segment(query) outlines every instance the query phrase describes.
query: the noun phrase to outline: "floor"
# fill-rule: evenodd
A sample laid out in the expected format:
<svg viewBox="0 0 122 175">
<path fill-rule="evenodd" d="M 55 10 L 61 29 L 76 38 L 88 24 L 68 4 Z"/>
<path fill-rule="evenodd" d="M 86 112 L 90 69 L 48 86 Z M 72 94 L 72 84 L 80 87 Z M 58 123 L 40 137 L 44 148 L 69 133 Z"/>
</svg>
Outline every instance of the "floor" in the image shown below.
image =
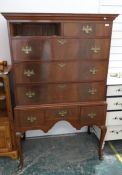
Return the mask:
<svg viewBox="0 0 122 175">
<path fill-rule="evenodd" d="M 19 163 L 8 158 L 0 158 L 0 175 L 122 175 L 122 162 L 117 159 L 114 152 L 111 147 L 110 144 L 117 150 L 120 156 L 122 156 L 122 141 L 118 141 L 108 142 L 105 145 L 104 156 L 104 160 L 100 161 L 98 158 L 97 150 L 98 140 L 94 134 L 89 135 L 86 133 L 81 133 L 77 134 L 65 135 L 53 137 L 47 137 L 35 139 L 30 139 L 23 142 L 24 160 L 24 168 L 20 171 L 17 170 L 17 164 Z"/>
</svg>

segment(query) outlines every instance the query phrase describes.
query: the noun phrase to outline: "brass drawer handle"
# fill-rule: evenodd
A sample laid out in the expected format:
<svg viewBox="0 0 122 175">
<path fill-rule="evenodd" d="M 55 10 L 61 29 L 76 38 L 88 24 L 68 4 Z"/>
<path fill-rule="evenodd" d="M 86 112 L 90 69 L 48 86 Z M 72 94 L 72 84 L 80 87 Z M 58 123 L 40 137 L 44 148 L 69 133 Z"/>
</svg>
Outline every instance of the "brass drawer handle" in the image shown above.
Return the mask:
<svg viewBox="0 0 122 175">
<path fill-rule="evenodd" d="M 60 110 L 62 111 L 58 111 L 57 114 L 62 117 L 65 117 L 68 113 L 68 111 L 66 110 Z"/>
<path fill-rule="evenodd" d="M 92 118 L 96 117 L 96 113 L 92 113 L 94 112 L 90 113 L 89 112 L 88 117 Z"/>
<path fill-rule="evenodd" d="M 27 116 L 27 121 L 31 122 L 29 123 L 34 123 L 37 119 L 37 118 L 33 116 L 29 116 L 28 118 Z"/>
<path fill-rule="evenodd" d="M 24 70 L 24 75 L 28 77 L 30 77 L 34 75 L 35 75 L 35 73 L 33 69 L 31 70 L 27 69 L 29 70 Z"/>
<path fill-rule="evenodd" d="M 63 89 L 67 86 L 65 84 L 61 84 L 56 86 L 59 87 L 57 88 Z"/>
<path fill-rule="evenodd" d="M 97 90 L 94 88 L 90 89 L 88 91 L 89 94 L 94 95 L 96 94 Z"/>
<path fill-rule="evenodd" d="M 22 53 L 23 52 L 28 55 L 31 51 L 32 53 L 32 47 L 30 46 L 24 46 L 26 47 L 22 47 L 21 51 L 22 49 Z"/>
<path fill-rule="evenodd" d="M 66 64 L 64 63 L 58 63 L 58 66 L 61 68 L 65 67 Z"/>
<path fill-rule="evenodd" d="M 89 71 L 92 75 L 96 75 L 96 72 L 99 71 L 95 68 L 91 68 Z"/>
<path fill-rule="evenodd" d="M 122 103 L 117 102 L 115 103 L 113 104 L 117 106 L 122 106 Z"/>
<path fill-rule="evenodd" d="M 64 45 L 67 41 L 64 39 L 60 39 L 56 41 L 61 45 Z"/>
<path fill-rule="evenodd" d="M 91 33 L 92 31 L 92 27 L 88 25 L 84 26 L 83 25 L 82 31 L 86 33 L 87 34 Z"/>
<path fill-rule="evenodd" d="M 101 49 L 98 47 L 92 47 L 91 50 L 92 51 L 95 53 L 99 53 Z"/>
<path fill-rule="evenodd" d="M 35 96 L 36 95 L 35 92 L 29 91 L 28 92 L 27 91 L 25 95 L 29 98 L 31 98 Z"/>
</svg>

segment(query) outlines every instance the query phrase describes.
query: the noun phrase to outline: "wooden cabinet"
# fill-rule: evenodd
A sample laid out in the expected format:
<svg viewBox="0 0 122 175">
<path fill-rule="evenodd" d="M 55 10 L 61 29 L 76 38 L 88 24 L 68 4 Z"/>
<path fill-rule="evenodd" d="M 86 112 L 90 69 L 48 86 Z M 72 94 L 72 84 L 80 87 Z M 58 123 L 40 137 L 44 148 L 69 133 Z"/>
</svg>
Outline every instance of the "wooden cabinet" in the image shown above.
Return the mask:
<svg viewBox="0 0 122 175">
<path fill-rule="evenodd" d="M 4 71 L 0 72 L 0 156 L 8 156 L 12 158 L 12 159 L 16 159 L 18 158 L 17 149 L 15 138 L 15 133 L 13 123 L 13 117 L 11 103 L 10 91 L 9 82 L 9 74 L 10 68 L 8 67 L 6 67 Z"/>
<path fill-rule="evenodd" d="M 102 146 L 106 131 L 105 121 L 106 119 L 106 83 L 111 37 L 112 27 L 112 23 L 117 15 L 115 14 L 70 14 L 40 14 L 4 13 L 3 16 L 8 20 L 9 36 L 11 47 L 11 54 L 13 66 L 13 71 L 15 95 L 15 125 L 16 131 L 21 133 L 26 131 L 29 129 L 42 129 L 43 131 L 47 131 L 58 121 L 65 120 L 71 123 L 75 128 L 79 129 L 85 125 L 89 126 L 96 125 L 101 129 L 101 133 L 99 149 L 99 157 L 102 158 Z"/>
</svg>

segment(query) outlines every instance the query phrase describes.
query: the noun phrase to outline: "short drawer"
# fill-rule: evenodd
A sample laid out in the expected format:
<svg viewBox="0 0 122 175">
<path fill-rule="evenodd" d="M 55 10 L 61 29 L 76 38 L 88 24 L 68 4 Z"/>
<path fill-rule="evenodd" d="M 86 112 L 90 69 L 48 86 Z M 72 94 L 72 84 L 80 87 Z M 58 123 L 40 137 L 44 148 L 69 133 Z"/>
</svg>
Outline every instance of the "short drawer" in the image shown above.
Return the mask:
<svg viewBox="0 0 122 175">
<path fill-rule="evenodd" d="M 116 97 L 114 98 L 107 98 L 107 104 L 108 102 L 107 110 L 122 110 L 122 97 Z"/>
<path fill-rule="evenodd" d="M 109 49 L 110 44 L 110 40 L 108 39 L 80 39 L 62 38 L 56 38 L 54 39 L 53 40 L 53 59 L 58 60 L 63 60 L 80 59 L 95 59 L 99 60 L 108 59 Z"/>
<path fill-rule="evenodd" d="M 112 86 L 107 86 L 107 96 L 122 96 L 122 85 L 112 85 L 114 86 L 110 85 Z"/>
<path fill-rule="evenodd" d="M 52 48 L 51 46 L 52 40 L 48 38 L 49 39 L 43 39 L 39 37 L 20 37 L 18 38 L 12 38 L 12 46 L 13 60 L 16 61 L 22 61 L 29 60 L 27 61 L 35 60 L 39 60 L 41 59 L 46 60 L 50 60 L 52 57 Z"/>
<path fill-rule="evenodd" d="M 35 62 L 26 63 L 14 64 L 14 77 L 15 83 L 23 83 L 42 82 L 68 82 L 85 81 L 89 81 L 106 80 L 107 70 L 107 62 L 105 61 L 79 61 L 61 62 L 57 61 L 59 62 L 46 62 L 42 63 L 38 62 L 35 63 Z"/>
<path fill-rule="evenodd" d="M 74 22 L 64 22 L 64 36 L 81 36 L 85 37 L 98 36 L 110 36 L 112 25 L 110 22 L 106 22 L 102 23 L 98 22 L 98 24 L 95 20 L 95 22 L 81 22 L 83 23 L 79 22 L 75 23 L 77 22 L 72 23 Z"/>
<path fill-rule="evenodd" d="M 106 114 L 106 105 L 102 105 L 100 106 L 94 105 L 96 106 L 90 106 L 82 107 L 81 110 L 80 121 L 82 125 L 82 123 L 84 124 L 89 125 L 93 124 L 96 125 L 100 126 L 98 125 L 103 125 L 105 124 Z"/>
<path fill-rule="evenodd" d="M 107 112 L 106 123 L 107 127 L 109 125 L 122 125 L 122 111 L 113 111 L 111 112 Z"/>
<path fill-rule="evenodd" d="M 33 129 L 38 128 L 42 125 L 44 124 L 44 111 L 41 109 L 33 109 L 28 108 L 22 109 L 22 108 L 20 109 L 15 109 L 14 113 L 15 115 L 15 126 L 16 128 Z"/>
<path fill-rule="evenodd" d="M 31 85 L 26 85 L 16 86 L 16 104 L 19 105 L 25 105 L 42 104 L 55 103 L 72 102 L 76 102 L 91 101 L 104 100 L 105 98 L 105 88 L 104 83 L 100 82 L 101 83 L 69 83 L 65 84 L 63 83 L 53 84 L 49 84 Z"/>
<path fill-rule="evenodd" d="M 118 126 L 107 126 L 107 132 L 105 138 L 106 142 L 108 140 L 117 140 L 122 139 L 122 126 L 120 125 Z"/>
<path fill-rule="evenodd" d="M 46 109 L 46 115 L 45 113 L 46 120 L 47 122 L 52 121 L 66 120 L 69 121 L 78 121 L 79 117 L 79 108 L 77 107 L 55 107 L 57 108 Z"/>
</svg>

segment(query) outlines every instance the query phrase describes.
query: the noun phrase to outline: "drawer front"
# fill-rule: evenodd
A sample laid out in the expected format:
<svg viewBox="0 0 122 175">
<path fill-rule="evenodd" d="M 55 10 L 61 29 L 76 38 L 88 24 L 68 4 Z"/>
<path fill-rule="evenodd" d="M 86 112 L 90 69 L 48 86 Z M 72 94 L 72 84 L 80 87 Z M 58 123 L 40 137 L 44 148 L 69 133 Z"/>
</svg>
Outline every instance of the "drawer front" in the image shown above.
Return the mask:
<svg viewBox="0 0 122 175">
<path fill-rule="evenodd" d="M 72 39 L 62 38 L 42 39 L 41 39 L 37 37 L 35 38 L 28 38 L 12 39 L 12 49 L 13 57 L 14 61 L 34 60 L 57 60 L 86 59 L 106 59 L 108 58 L 110 42 L 109 39 Z"/>
<path fill-rule="evenodd" d="M 108 59 L 109 50 L 110 44 L 110 40 L 108 39 L 76 39 L 58 38 L 53 40 L 53 58 L 56 60 L 80 59 Z"/>
<path fill-rule="evenodd" d="M 110 112 L 107 112 L 106 123 L 106 125 L 122 125 L 122 111 L 114 111 Z"/>
<path fill-rule="evenodd" d="M 107 110 L 122 110 L 122 97 L 117 97 L 115 98 L 107 98 L 107 104 L 108 102 Z"/>
<path fill-rule="evenodd" d="M 107 96 L 122 96 L 122 85 L 115 85 L 113 86 L 107 86 Z"/>
<path fill-rule="evenodd" d="M 106 114 L 106 105 L 101 106 L 97 106 L 98 105 L 94 106 L 89 106 L 81 108 L 81 114 L 80 119 L 81 125 L 82 123 L 87 125 L 92 124 L 96 124 L 100 125 L 104 124 L 103 125 L 105 124 Z"/>
<path fill-rule="evenodd" d="M 20 127 L 19 128 L 23 127 L 28 129 L 32 129 L 37 127 L 37 128 L 44 124 L 44 111 L 40 109 L 30 109 L 26 108 L 28 109 L 24 108 L 26 109 L 20 109 L 22 110 L 17 109 L 16 108 L 14 112 L 15 114 L 15 123 L 16 127 Z"/>
<path fill-rule="evenodd" d="M 47 109 L 45 114 L 46 120 L 47 122 L 52 121 L 66 120 L 69 121 L 78 121 L 79 117 L 79 108 L 77 107 L 56 107 L 58 108 Z"/>
<path fill-rule="evenodd" d="M 25 86 L 17 86 L 16 89 L 16 101 L 17 105 L 22 105 L 37 104 L 56 103 L 66 102 L 89 101 L 104 100 L 105 96 L 105 88 L 104 83 L 75 83 L 67 84 L 61 83 L 63 84 L 45 84 Z"/>
<path fill-rule="evenodd" d="M 122 139 L 122 126 L 121 125 L 119 126 L 107 126 L 107 132 L 105 138 L 105 140 L 117 140 Z"/>
<path fill-rule="evenodd" d="M 22 38 L 12 39 L 12 52 L 14 61 L 21 61 L 30 60 L 28 61 L 33 60 L 38 60 L 42 59 L 44 60 L 48 60 L 52 58 L 52 52 L 51 43 L 51 39 L 41 39 L 37 37 L 35 38 L 24 37 Z"/>
<path fill-rule="evenodd" d="M 99 23 L 101 22 L 97 23 L 96 21 L 94 22 L 86 22 L 88 23 L 84 22 L 80 23 L 81 22 L 74 23 L 76 22 L 72 23 L 74 22 L 64 22 L 64 36 L 81 36 L 85 37 L 98 36 L 96 37 L 101 36 L 108 36 L 110 37 L 112 26 L 113 25 L 109 22 Z"/>
<path fill-rule="evenodd" d="M 107 70 L 107 62 L 105 61 L 80 61 L 82 62 L 74 61 L 71 62 L 53 62 L 37 63 L 33 62 L 29 63 L 25 63 L 15 64 L 14 67 L 14 78 L 16 83 L 23 83 L 42 82 L 40 81 L 47 82 L 60 82 L 83 81 L 87 81 L 106 80 Z"/>
</svg>

